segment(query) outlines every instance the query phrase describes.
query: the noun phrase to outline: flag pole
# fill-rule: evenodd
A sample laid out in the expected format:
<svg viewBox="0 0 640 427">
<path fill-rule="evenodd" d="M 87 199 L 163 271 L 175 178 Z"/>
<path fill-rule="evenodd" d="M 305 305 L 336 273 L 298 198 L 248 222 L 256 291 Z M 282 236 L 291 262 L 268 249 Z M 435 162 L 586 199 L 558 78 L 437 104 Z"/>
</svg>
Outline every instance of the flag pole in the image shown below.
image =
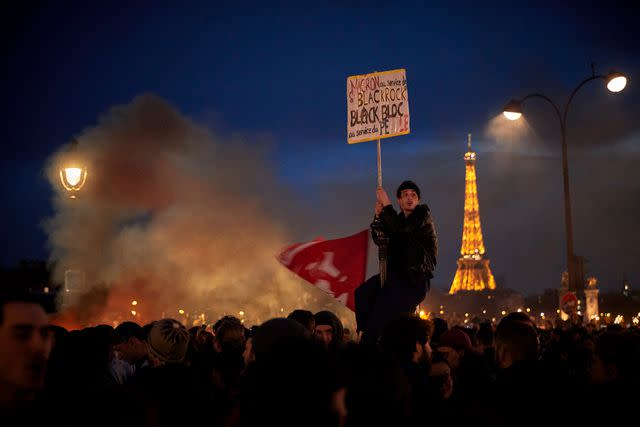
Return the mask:
<svg viewBox="0 0 640 427">
<path fill-rule="evenodd" d="M 381 155 L 381 146 L 380 139 L 378 139 L 377 142 L 377 162 L 378 182 L 378 187 L 381 188 L 382 186 L 382 176 Z"/>
<path fill-rule="evenodd" d="M 383 287 L 386 280 L 387 254 L 387 249 L 386 244 L 380 244 L 378 248 L 379 265 L 380 281 L 381 287 Z M 380 138 L 377 141 L 377 166 L 378 184 L 378 188 L 382 188 L 382 177 L 381 154 L 381 147 Z"/>
</svg>

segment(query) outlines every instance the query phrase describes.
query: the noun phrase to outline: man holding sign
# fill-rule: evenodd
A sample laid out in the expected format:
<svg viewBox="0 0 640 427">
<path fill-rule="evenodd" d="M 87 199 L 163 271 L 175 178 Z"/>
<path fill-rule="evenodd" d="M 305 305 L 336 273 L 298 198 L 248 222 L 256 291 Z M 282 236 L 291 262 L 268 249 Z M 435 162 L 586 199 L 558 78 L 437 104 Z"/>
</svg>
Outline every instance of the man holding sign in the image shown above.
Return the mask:
<svg viewBox="0 0 640 427">
<path fill-rule="evenodd" d="M 369 344 L 375 344 L 385 325 L 396 315 L 403 312 L 413 312 L 418 304 L 424 299 L 436 264 L 437 240 L 429 208 L 424 204 L 420 204 L 420 190 L 413 181 L 405 181 L 398 188 L 396 194 L 401 213 L 397 213 L 392 206 L 388 196 L 382 186 L 382 175 L 380 139 L 410 134 L 410 117 L 406 73 L 405 68 L 347 77 L 347 138 L 349 144 L 377 140 L 378 168 L 378 183 L 376 193 L 375 217 L 371 227 L 374 241 L 379 249 L 380 272 L 359 286 L 355 293 L 356 320 L 359 332 L 363 332 L 362 341 Z"/>
<path fill-rule="evenodd" d="M 382 283 L 380 274 L 374 275 L 355 290 L 356 317 L 358 331 L 363 332 L 362 341 L 369 344 L 374 344 L 387 323 L 399 313 L 415 311 L 416 307 L 424 298 L 429 288 L 436 262 L 438 246 L 435 228 L 430 214 L 430 210 L 426 204 L 420 204 L 420 189 L 413 181 L 404 181 L 397 189 L 396 194 L 400 212 L 395 211 L 385 190 L 380 186 L 376 191 L 376 201 L 374 221 L 371 225 L 373 239 L 376 245 L 386 245 L 386 279 Z"/>
</svg>

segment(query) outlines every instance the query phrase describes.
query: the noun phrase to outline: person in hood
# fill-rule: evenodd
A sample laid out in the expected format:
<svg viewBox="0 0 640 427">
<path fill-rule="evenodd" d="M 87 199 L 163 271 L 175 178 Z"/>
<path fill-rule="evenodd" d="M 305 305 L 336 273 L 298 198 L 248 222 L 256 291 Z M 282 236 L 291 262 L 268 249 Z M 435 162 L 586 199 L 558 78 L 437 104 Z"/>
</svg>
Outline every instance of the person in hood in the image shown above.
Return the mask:
<svg viewBox="0 0 640 427">
<path fill-rule="evenodd" d="M 342 346 L 344 339 L 343 340 L 344 329 L 341 321 L 335 314 L 329 311 L 319 311 L 314 316 L 315 325 L 314 328 L 314 338 L 325 346 L 328 350 L 335 350 Z"/>
</svg>

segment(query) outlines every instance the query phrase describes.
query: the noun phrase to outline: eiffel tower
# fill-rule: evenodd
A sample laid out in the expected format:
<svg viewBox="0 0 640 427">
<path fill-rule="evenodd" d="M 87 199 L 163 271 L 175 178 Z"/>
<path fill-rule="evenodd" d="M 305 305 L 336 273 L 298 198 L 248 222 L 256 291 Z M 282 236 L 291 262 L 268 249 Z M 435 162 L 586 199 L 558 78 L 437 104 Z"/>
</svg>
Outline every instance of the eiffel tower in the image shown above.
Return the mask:
<svg viewBox="0 0 640 427">
<path fill-rule="evenodd" d="M 464 220 L 461 250 L 461 256 L 458 260 L 456 273 L 452 284 L 449 293 L 454 294 L 460 291 L 481 291 L 487 289 L 492 290 L 496 288 L 495 280 L 489 266 L 489 259 L 484 257 L 485 251 L 481 227 L 477 191 L 475 165 L 477 154 L 471 150 L 471 134 L 468 134 L 468 150 L 464 156 L 466 166 L 465 185 Z"/>
</svg>

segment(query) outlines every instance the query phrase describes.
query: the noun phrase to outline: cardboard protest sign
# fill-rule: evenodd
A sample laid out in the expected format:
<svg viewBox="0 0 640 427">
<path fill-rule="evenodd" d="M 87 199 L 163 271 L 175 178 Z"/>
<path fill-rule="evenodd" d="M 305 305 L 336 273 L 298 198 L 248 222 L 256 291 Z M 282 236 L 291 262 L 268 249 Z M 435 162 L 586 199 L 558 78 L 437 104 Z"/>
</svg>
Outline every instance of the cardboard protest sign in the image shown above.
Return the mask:
<svg viewBox="0 0 640 427">
<path fill-rule="evenodd" d="M 406 73 L 405 69 L 392 70 L 362 75 L 351 76 L 347 78 L 347 127 L 348 143 L 351 144 L 402 135 L 410 133 L 410 120 Z"/>
</svg>

